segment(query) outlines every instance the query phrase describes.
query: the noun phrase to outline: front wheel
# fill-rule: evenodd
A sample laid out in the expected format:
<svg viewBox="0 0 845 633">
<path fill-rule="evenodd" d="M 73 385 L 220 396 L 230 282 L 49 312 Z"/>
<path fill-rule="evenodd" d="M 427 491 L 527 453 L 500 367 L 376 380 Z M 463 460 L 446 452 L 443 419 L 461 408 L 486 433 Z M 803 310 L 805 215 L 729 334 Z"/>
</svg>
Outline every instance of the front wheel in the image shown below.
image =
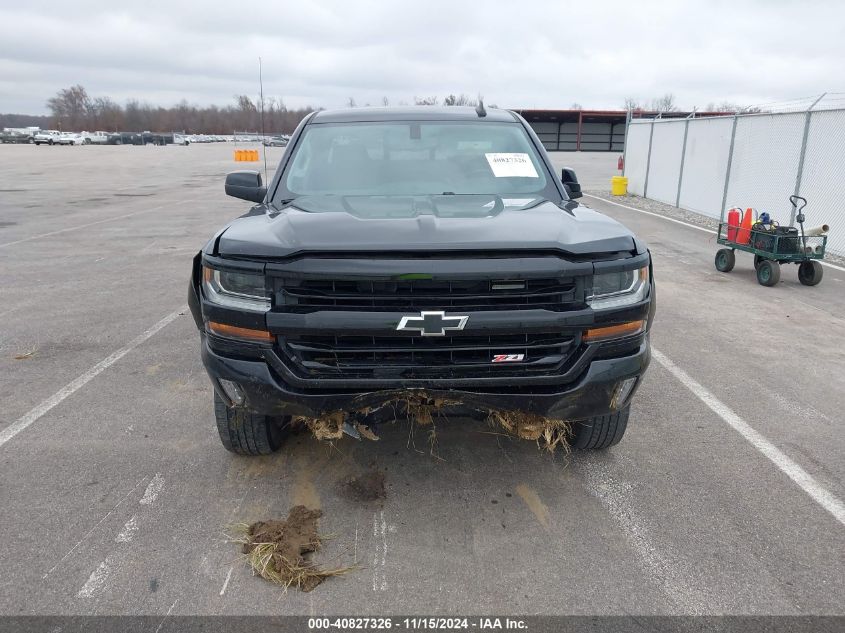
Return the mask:
<svg viewBox="0 0 845 633">
<path fill-rule="evenodd" d="M 780 279 L 780 266 L 778 262 L 771 260 L 763 260 L 758 266 L 756 270 L 757 279 L 759 284 L 770 287 L 776 285 Z"/>
<path fill-rule="evenodd" d="M 223 446 L 229 451 L 240 455 L 257 456 L 270 454 L 278 450 L 289 433 L 289 417 L 281 418 L 256 414 L 240 408 L 229 407 L 215 391 L 214 396 L 214 407 L 217 429 Z"/>
<path fill-rule="evenodd" d="M 823 275 L 823 268 L 820 262 L 816 261 L 805 261 L 800 263 L 798 273 L 798 277 L 801 284 L 808 286 L 815 286 L 821 282 Z"/>
<path fill-rule="evenodd" d="M 580 421 L 574 423 L 572 447 L 578 449 L 606 449 L 618 443 L 622 438 L 626 430 L 630 409 L 629 405 L 617 412 Z"/>
<path fill-rule="evenodd" d="M 715 266 L 718 271 L 728 273 L 735 267 L 735 252 L 731 249 L 721 249 L 716 253 L 715 260 Z"/>
</svg>

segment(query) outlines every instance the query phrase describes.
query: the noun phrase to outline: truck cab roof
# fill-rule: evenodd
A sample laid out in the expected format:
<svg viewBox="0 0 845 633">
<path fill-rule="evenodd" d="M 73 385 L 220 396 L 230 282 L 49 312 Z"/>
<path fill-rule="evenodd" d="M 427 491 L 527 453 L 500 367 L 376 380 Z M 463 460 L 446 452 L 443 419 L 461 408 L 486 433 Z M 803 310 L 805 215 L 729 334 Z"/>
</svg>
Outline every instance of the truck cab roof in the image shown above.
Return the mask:
<svg viewBox="0 0 845 633">
<path fill-rule="evenodd" d="M 486 108 L 486 116 L 480 117 L 475 107 L 455 106 L 405 106 L 401 107 L 378 107 L 352 108 L 318 111 L 309 123 L 383 122 L 388 121 L 467 121 L 476 120 L 480 121 L 509 122 L 517 121 L 516 116 L 510 111 L 491 108 Z"/>
</svg>

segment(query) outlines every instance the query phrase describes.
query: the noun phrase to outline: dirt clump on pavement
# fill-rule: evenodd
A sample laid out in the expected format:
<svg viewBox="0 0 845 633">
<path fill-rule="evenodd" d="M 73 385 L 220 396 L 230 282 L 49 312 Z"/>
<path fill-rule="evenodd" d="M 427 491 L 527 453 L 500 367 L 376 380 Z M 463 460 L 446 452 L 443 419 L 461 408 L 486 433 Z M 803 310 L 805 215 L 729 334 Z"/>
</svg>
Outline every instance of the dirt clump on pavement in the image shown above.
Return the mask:
<svg viewBox="0 0 845 633">
<path fill-rule="evenodd" d="M 350 477 L 342 481 L 340 487 L 342 492 L 348 499 L 358 502 L 375 502 L 382 501 L 386 498 L 385 477 L 384 473 L 378 470 L 371 470 L 357 476 Z"/>
<path fill-rule="evenodd" d="M 242 544 L 242 551 L 253 572 L 265 579 L 286 589 L 292 586 L 304 591 L 311 591 L 328 577 L 341 575 L 352 571 L 355 567 L 322 568 L 311 561 L 309 555 L 320 549 L 323 539 L 318 532 L 317 523 L 322 514 L 321 510 L 311 510 L 302 505 L 292 507 L 286 520 L 271 520 L 237 525 L 234 530 L 240 533 L 230 540 Z"/>
</svg>

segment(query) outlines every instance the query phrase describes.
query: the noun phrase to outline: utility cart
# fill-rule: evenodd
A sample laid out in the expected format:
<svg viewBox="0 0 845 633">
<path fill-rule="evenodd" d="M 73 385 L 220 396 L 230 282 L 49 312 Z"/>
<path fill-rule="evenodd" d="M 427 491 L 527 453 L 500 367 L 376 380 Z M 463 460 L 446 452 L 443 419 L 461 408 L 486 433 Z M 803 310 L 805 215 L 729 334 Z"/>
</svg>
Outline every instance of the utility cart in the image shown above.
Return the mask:
<svg viewBox="0 0 845 633">
<path fill-rule="evenodd" d="M 794 263 L 798 265 L 798 279 L 803 285 L 814 286 L 821 282 L 823 275 L 823 268 L 820 262 L 824 256 L 827 238 L 826 234 L 816 235 L 806 235 L 804 229 L 805 216 L 802 211 L 807 203 L 805 198 L 793 195 L 789 199 L 796 213 L 795 218 L 801 228 L 771 226 L 767 229 L 758 224 L 749 226 L 720 221 L 717 239 L 718 243 L 726 247 L 717 251 L 715 258 L 715 268 L 721 272 L 730 272 L 735 266 L 735 250 L 747 252 L 754 255 L 754 263 L 758 283 L 765 286 L 775 286 L 780 280 L 780 264 L 785 263 Z"/>
</svg>

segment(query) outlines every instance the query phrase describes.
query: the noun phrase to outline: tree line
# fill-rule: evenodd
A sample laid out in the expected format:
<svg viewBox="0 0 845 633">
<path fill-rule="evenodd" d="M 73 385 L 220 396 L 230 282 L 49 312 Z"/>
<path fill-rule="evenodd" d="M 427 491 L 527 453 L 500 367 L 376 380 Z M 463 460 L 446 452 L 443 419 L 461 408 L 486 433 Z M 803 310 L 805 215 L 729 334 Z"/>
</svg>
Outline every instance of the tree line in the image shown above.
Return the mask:
<svg viewBox="0 0 845 633">
<path fill-rule="evenodd" d="M 200 107 L 183 100 L 171 107 L 156 106 L 133 99 L 122 105 L 107 96 L 91 96 L 83 86 L 75 85 L 59 91 L 46 102 L 51 115 L 0 114 L 0 127 L 21 127 L 34 126 L 72 131 L 126 131 L 183 132 L 189 134 L 230 134 L 236 131 L 260 131 L 262 103 L 246 95 L 235 95 L 234 103 L 226 106 L 209 105 Z M 264 128 L 267 133 L 290 133 L 305 116 L 316 109 L 311 107 L 289 109 L 280 98 L 270 97 L 263 101 Z M 675 112 L 679 110 L 674 95 L 668 93 L 660 97 L 644 101 L 629 97 L 624 100 L 623 109 L 636 111 Z M 446 95 L 442 100 L 437 96 L 415 96 L 411 103 L 418 105 L 476 106 L 482 97 L 474 98 L 461 93 Z M 738 105 L 724 102 L 717 104 L 707 104 L 706 111 L 734 112 L 741 109 Z M 346 107 L 357 107 L 356 99 L 349 97 Z M 390 105 L 388 98 L 384 96 L 378 105 Z M 581 109 L 580 103 L 573 103 L 571 109 Z M 399 106 L 409 105 L 404 101 L 398 101 Z"/>
<path fill-rule="evenodd" d="M 216 105 L 202 106 L 193 105 L 184 100 L 171 107 L 156 106 L 133 99 L 122 105 L 107 96 L 91 97 L 83 86 L 75 85 L 59 91 L 46 102 L 51 115 L 39 117 L 20 115 L 0 115 L 0 123 L 6 127 L 38 126 L 42 128 L 55 128 L 68 131 L 124 131 L 183 132 L 187 134 L 231 134 L 236 131 L 259 131 L 261 127 L 261 104 L 246 95 L 236 95 L 233 104 L 221 107 Z M 289 109 L 280 98 L 270 97 L 263 100 L 264 128 L 267 133 L 290 133 L 303 118 L 315 109 L 310 107 Z"/>
</svg>

